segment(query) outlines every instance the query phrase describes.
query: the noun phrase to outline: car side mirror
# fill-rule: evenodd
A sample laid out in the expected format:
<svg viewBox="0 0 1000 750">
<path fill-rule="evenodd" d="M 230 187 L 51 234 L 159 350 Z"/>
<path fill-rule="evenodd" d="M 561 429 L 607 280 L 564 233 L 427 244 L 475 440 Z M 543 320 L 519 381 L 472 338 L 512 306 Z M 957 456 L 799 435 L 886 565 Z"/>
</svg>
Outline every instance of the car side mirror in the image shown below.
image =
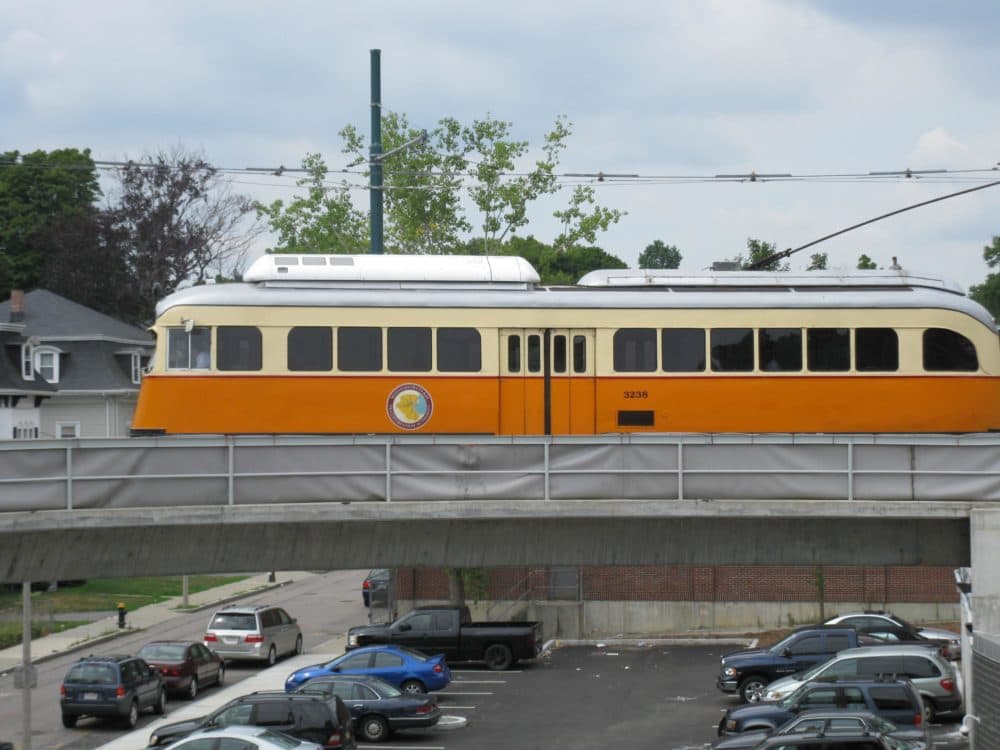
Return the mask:
<svg viewBox="0 0 1000 750">
<path fill-rule="evenodd" d="M 398 626 L 398 630 L 401 632 L 406 632 L 411 630 L 412 626 L 411 625 L 407 623 L 403 623 Z"/>
<path fill-rule="evenodd" d="M 792 653 L 790 648 L 786 647 L 781 653 L 782 656 L 787 657 L 791 657 Z"/>
</svg>

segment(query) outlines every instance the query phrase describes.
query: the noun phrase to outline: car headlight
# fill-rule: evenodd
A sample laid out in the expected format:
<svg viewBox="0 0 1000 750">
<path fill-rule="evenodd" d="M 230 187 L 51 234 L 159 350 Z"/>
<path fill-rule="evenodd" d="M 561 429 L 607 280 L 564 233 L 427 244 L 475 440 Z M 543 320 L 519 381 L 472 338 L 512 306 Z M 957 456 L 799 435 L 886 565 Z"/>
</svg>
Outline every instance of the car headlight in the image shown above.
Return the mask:
<svg viewBox="0 0 1000 750">
<path fill-rule="evenodd" d="M 781 699 L 785 697 L 789 691 L 785 690 L 778 689 L 774 690 L 769 690 L 765 693 L 764 698 L 765 701 L 776 701 Z"/>
<path fill-rule="evenodd" d="M 736 669 L 732 667 L 725 667 L 722 671 L 723 676 L 730 678 L 735 677 L 737 673 Z"/>
<path fill-rule="evenodd" d="M 727 719 L 725 726 L 728 731 L 736 731 L 737 727 L 737 721 L 733 719 Z"/>
<path fill-rule="evenodd" d="M 148 746 L 153 747 L 151 746 L 156 746 L 158 743 L 158 738 L 157 734 L 153 733 L 151 735 L 149 739 Z"/>
<path fill-rule="evenodd" d="M 357 645 L 357 641 L 358 639 L 357 635 L 349 634 L 347 641 L 348 645 L 355 646 Z"/>
</svg>

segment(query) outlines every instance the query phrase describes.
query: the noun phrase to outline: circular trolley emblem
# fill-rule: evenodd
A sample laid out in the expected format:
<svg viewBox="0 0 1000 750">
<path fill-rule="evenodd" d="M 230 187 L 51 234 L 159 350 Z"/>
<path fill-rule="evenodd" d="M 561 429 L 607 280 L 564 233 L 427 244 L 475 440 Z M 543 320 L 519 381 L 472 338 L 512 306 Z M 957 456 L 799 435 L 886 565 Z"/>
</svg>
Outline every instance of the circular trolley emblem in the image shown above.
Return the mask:
<svg viewBox="0 0 1000 750">
<path fill-rule="evenodd" d="M 397 386 L 390 394 L 387 401 L 387 414 L 394 424 L 401 428 L 411 430 L 419 428 L 427 423 L 432 413 L 433 405 L 431 397 L 427 390 L 416 384 L 408 383 Z"/>
</svg>

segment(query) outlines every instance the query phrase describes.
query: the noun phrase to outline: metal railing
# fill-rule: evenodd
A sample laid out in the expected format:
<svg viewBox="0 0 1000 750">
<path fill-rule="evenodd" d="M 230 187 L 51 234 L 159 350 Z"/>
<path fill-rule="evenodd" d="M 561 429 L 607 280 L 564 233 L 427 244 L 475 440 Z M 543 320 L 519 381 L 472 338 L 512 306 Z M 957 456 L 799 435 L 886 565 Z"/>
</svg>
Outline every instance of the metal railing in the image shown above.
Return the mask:
<svg viewBox="0 0 1000 750">
<path fill-rule="evenodd" d="M 292 502 L 392 502 L 418 500 L 548 500 L 559 499 L 681 500 L 692 499 L 943 500 L 1000 501 L 1000 433 L 971 435 L 660 435 L 642 434 L 586 437 L 492 437 L 360 436 L 356 437 L 260 436 L 88 439 L 0 442 L 0 510 L 9 511 L 201 505 L 233 505 Z"/>
</svg>

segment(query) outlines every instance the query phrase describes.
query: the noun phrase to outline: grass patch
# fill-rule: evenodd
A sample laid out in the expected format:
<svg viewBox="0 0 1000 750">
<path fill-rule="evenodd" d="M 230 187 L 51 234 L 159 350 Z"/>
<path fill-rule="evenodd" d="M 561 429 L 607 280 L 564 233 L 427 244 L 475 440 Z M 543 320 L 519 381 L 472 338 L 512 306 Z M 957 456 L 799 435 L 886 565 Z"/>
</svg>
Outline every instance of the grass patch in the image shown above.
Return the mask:
<svg viewBox="0 0 1000 750">
<path fill-rule="evenodd" d="M 31 624 L 32 640 L 84 624 L 88 621 L 75 621 L 71 620 L 63 621 L 58 620 L 54 621 L 36 621 Z M 0 623 L 0 650 L 21 644 L 22 640 L 22 622 L 9 621 Z"/>
<path fill-rule="evenodd" d="M 115 611 L 119 602 L 124 602 L 129 612 L 143 606 L 160 602 L 182 595 L 182 576 L 177 576 L 161 577 L 91 579 L 78 586 L 61 587 L 55 592 L 40 591 L 32 592 L 31 605 L 34 613 L 47 617 L 63 613 L 78 612 Z M 189 594 L 247 579 L 248 576 L 189 576 Z M 1 591 L 0 596 L 0 614 L 20 611 L 21 591 Z"/>
</svg>

